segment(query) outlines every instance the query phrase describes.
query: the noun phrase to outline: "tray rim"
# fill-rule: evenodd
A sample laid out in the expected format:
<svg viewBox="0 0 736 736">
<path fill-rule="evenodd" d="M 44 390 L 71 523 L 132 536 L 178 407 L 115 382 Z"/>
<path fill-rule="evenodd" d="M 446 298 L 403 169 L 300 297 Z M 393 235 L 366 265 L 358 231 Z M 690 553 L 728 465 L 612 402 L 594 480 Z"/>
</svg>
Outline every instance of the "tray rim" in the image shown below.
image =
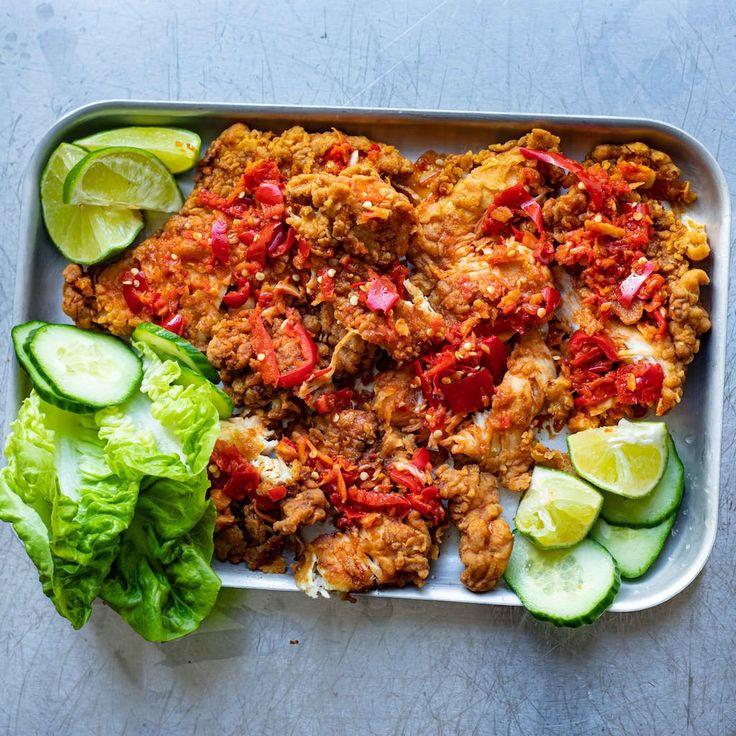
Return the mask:
<svg viewBox="0 0 736 736">
<path fill-rule="evenodd" d="M 697 578 L 712 552 L 718 526 L 725 370 L 731 219 L 731 205 L 727 181 L 716 159 L 704 145 L 689 133 L 670 123 L 652 118 L 598 115 L 548 114 L 544 113 L 414 109 L 222 102 L 151 100 L 124 100 L 111 98 L 91 102 L 77 107 L 66 113 L 51 126 L 36 144 L 24 174 L 12 314 L 13 324 L 24 319 L 31 286 L 30 260 L 41 215 L 37 181 L 52 144 L 59 140 L 65 130 L 82 119 L 101 114 L 180 113 L 205 116 L 210 115 L 294 117 L 294 125 L 311 118 L 330 116 L 337 122 L 359 122 L 361 118 L 383 118 L 393 122 L 432 122 L 443 121 L 520 124 L 553 126 L 582 125 L 596 126 L 614 130 L 635 127 L 678 139 L 704 161 L 715 181 L 718 193 L 717 210 L 722 227 L 718 253 L 718 270 L 726 273 L 724 286 L 715 291 L 710 310 L 713 327 L 709 334 L 713 362 L 711 379 L 721 390 L 708 395 L 708 412 L 713 421 L 706 465 L 714 496 L 715 516 L 705 530 L 705 541 L 695 559 L 677 584 L 626 602 L 615 602 L 608 610 L 615 613 L 645 610 L 664 603 L 679 594 Z M 466 601 L 441 595 L 429 598 L 425 590 L 391 588 L 360 594 L 367 596 L 493 605 L 522 606 L 512 591 L 513 600 L 499 600 L 489 596 L 476 596 Z M 6 397 L 3 428 L 6 435 L 21 398 L 21 372 L 15 361 L 11 361 Z M 223 587 L 289 591 L 298 590 L 278 575 L 279 579 L 257 586 L 223 581 Z"/>
</svg>

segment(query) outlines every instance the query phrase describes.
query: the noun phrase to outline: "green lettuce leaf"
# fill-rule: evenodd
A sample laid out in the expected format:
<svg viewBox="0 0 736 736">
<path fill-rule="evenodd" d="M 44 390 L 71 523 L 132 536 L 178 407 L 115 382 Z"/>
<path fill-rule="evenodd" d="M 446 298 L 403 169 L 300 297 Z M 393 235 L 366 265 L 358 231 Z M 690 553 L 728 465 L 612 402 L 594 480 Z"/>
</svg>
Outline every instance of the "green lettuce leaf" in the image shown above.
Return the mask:
<svg viewBox="0 0 736 736">
<path fill-rule="evenodd" d="M 210 564 L 213 553 L 213 535 L 216 512 L 212 502 L 204 499 L 209 482 L 205 471 L 198 476 L 185 483 L 170 479 L 148 479 L 141 491 L 133 522 L 124 534 L 120 550 L 101 592 L 101 597 L 124 618 L 133 629 L 149 641 L 166 641 L 181 637 L 197 629 L 214 605 L 221 583 Z"/>
<path fill-rule="evenodd" d="M 118 474 L 136 474 L 184 481 L 200 473 L 206 468 L 219 432 L 219 418 L 206 387 L 175 385 L 181 370 L 175 361 L 159 359 L 145 344 L 135 343 L 136 348 L 143 356 L 144 374 L 141 391 L 123 405 L 104 409 L 97 413 L 96 417 L 99 427 L 99 436 L 106 441 L 106 451 L 109 464 Z"/>
<path fill-rule="evenodd" d="M 68 413 L 44 403 L 33 391 L 22 405 L 18 417 L 12 424 L 5 450 L 9 465 L 2 470 L 2 483 L 0 487 L 0 519 L 11 522 L 38 570 L 43 588 L 61 615 L 65 616 L 75 628 L 79 628 L 89 619 L 92 604 L 117 553 L 121 532 L 126 529 L 132 519 L 139 488 L 138 479 L 122 478 L 114 473 L 106 461 L 103 443 L 98 436 L 93 416 Z"/>
</svg>

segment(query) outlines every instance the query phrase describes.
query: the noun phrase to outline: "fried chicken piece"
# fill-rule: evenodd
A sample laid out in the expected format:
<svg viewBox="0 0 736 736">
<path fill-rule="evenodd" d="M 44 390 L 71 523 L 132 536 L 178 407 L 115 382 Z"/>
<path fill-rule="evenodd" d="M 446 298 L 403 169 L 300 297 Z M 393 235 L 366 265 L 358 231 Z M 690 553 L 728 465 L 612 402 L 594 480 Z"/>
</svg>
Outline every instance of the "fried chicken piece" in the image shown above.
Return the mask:
<svg viewBox="0 0 736 736">
<path fill-rule="evenodd" d="M 517 149 L 521 146 L 543 149 L 555 149 L 559 143 L 559 138 L 541 129 L 535 129 L 527 135 L 518 140 L 490 147 L 475 159 L 478 163 L 468 174 L 459 179 L 444 196 L 427 198 L 416 207 L 419 226 L 419 235 L 414 246 L 418 251 L 429 255 L 435 259 L 452 258 L 453 245 L 474 232 L 477 224 L 497 194 L 501 191 L 516 184 L 522 169 L 531 165 Z"/>
<path fill-rule="evenodd" d="M 426 524 L 417 511 L 411 511 L 404 520 L 382 515 L 377 517 L 377 525 L 366 528 L 353 526 L 348 531 L 322 535 L 306 545 L 303 556 L 292 568 L 297 586 L 311 597 L 329 596 L 329 591 L 346 592 L 358 592 L 381 586 L 414 584 L 421 587 L 430 572 L 429 560 L 434 546 Z"/>
<path fill-rule="evenodd" d="M 294 126 L 274 139 L 270 147 L 270 156 L 276 160 L 282 170 L 290 177 L 302 174 L 309 174 L 322 172 L 332 174 L 345 174 L 359 173 L 376 175 L 384 179 L 400 181 L 410 176 L 414 168 L 412 163 L 400 154 L 394 146 L 377 143 L 364 136 L 351 136 L 334 129 L 330 131 L 310 134 L 300 126 Z"/>
<path fill-rule="evenodd" d="M 489 410 L 478 412 L 463 423 L 455 434 L 439 443 L 455 454 L 463 455 L 480 464 L 483 469 L 498 475 L 503 486 L 513 491 L 521 491 L 528 487 L 530 480 L 530 469 L 533 463 L 532 452 L 535 441 L 533 421 L 543 411 L 549 393 L 556 392 L 557 371 L 550 351 L 538 331 L 534 330 L 524 334 L 509 356 L 507 372 L 496 390 Z"/>
<path fill-rule="evenodd" d="M 295 534 L 302 526 L 318 524 L 325 520 L 327 516 L 328 502 L 320 488 L 305 488 L 293 497 L 286 499 L 281 505 L 282 519 L 273 525 L 274 531 L 286 535 Z"/>
<path fill-rule="evenodd" d="M 231 281 L 230 264 L 218 264 L 214 269 L 209 241 L 213 223 L 224 216 L 203 206 L 199 202 L 199 191 L 206 189 L 220 197 L 228 197 L 240 181 L 243 171 L 248 164 L 268 154 L 268 143 L 273 134 L 250 130 L 242 124 L 236 124 L 225 131 L 211 144 L 200 165 L 195 187 L 187 199 L 180 213 L 171 217 L 161 233 L 149 238 L 113 263 L 94 266 L 85 271 L 74 263 L 66 267 L 64 274 L 63 310 L 82 328 L 101 329 L 122 337 L 128 337 L 139 322 L 179 313 L 184 319 L 184 337 L 200 349 L 205 350 L 215 326 L 223 316 L 220 310 L 221 301 Z M 126 274 L 146 308 L 134 313 L 124 297 L 122 279 Z M 234 252 L 233 261 L 238 262 L 238 255 Z"/>
<path fill-rule="evenodd" d="M 137 324 L 156 315 L 181 314 L 186 324 L 186 337 L 201 350 L 206 346 L 213 328 L 222 317 L 218 307 L 231 279 L 224 269 L 212 269 L 210 248 L 206 245 L 215 215 L 202 212 L 190 216 L 174 215 L 160 234 L 148 239 L 113 263 L 89 268 L 86 272 L 76 264 L 69 264 L 64 271 L 63 310 L 80 327 L 87 329 L 101 329 L 121 337 L 128 337 Z M 158 294 L 156 301 L 150 305 L 149 314 L 133 314 L 124 296 L 122 282 L 126 277 L 132 283 L 144 277 L 147 287 L 146 294 Z"/>
<path fill-rule="evenodd" d="M 414 228 L 414 209 L 406 196 L 378 177 L 356 174 L 350 176 L 321 173 L 298 175 L 287 181 L 286 198 L 290 215 L 287 220 L 297 233 L 312 244 L 312 253 L 320 257 L 330 257 L 339 250 L 375 265 L 387 266 L 406 253 L 410 236 Z"/>
<path fill-rule="evenodd" d="M 354 409 L 347 409 L 327 415 L 314 417 L 309 433 L 309 438 L 319 450 L 333 457 L 343 457 L 351 463 L 358 463 L 366 451 L 373 446 L 378 435 L 378 423 L 375 414 L 369 411 Z"/>
<path fill-rule="evenodd" d="M 502 509 L 499 503 L 498 482 L 492 474 L 481 471 L 478 465 L 467 465 L 460 469 L 444 465 L 437 470 L 437 484 L 444 499 L 448 500 L 450 516 L 460 532 L 459 554 L 465 568 L 460 577 L 461 582 L 472 592 L 485 592 L 493 589 L 505 570 L 513 545 L 513 536 L 506 521 L 500 516 Z"/>
<path fill-rule="evenodd" d="M 416 432 L 420 430 L 423 424 L 423 418 L 419 411 L 419 407 L 425 404 L 419 386 L 415 385 L 416 379 L 414 372 L 407 368 L 379 372 L 374 381 L 374 397 L 371 405 L 373 410 L 384 424 L 408 432 Z"/>
<path fill-rule="evenodd" d="M 557 285 L 562 294 L 562 307 L 555 316 L 568 336 L 580 329 L 590 334 L 604 333 L 614 341 L 620 361 L 624 364 L 641 362 L 658 364 L 662 369 L 664 378 L 660 397 L 653 406 L 658 416 L 665 415 L 681 400 L 686 374 L 686 368 L 699 348 L 699 335 L 710 329 L 710 320 L 699 300 L 699 286 L 709 283 L 707 275 L 700 269 L 684 269 L 681 277 L 670 282 L 669 335 L 658 335 L 652 330 L 640 330 L 637 325 L 626 325 L 613 316 L 603 324 L 594 315 L 591 308 L 584 303 L 585 290 L 568 272 L 556 267 L 554 272 Z M 619 405 L 613 398 L 594 406 L 578 409 L 570 416 L 569 425 L 574 432 L 614 422 L 627 414 L 627 407 Z"/>
<path fill-rule="evenodd" d="M 286 537 L 274 532 L 273 528 L 256 510 L 254 504 L 250 503 L 243 506 L 236 524 L 228 525 L 216 532 L 214 539 L 215 554 L 219 560 L 236 564 L 244 561 L 250 569 L 270 573 L 285 573 L 286 564 L 282 554 L 286 541 Z"/>
</svg>

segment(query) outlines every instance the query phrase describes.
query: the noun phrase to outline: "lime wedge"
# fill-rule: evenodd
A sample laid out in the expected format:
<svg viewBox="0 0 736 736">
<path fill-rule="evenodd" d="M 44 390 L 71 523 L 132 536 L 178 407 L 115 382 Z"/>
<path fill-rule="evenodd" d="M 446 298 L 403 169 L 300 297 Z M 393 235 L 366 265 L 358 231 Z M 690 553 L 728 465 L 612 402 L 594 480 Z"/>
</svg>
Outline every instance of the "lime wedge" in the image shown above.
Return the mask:
<svg viewBox="0 0 736 736">
<path fill-rule="evenodd" d="M 650 493 L 658 483 L 667 465 L 668 456 L 667 429 L 663 422 L 632 422 L 622 419 L 617 426 L 586 430 L 569 436 L 567 440 L 571 461 L 577 473 L 601 489 L 630 498 L 640 498 Z"/>
<path fill-rule="evenodd" d="M 133 242 L 143 226 L 143 218 L 139 212 L 126 209 L 64 204 L 62 198 L 64 183 L 70 170 L 87 155 L 83 149 L 63 142 L 52 154 L 41 176 L 40 187 L 43 216 L 50 237 L 61 253 L 69 260 L 84 265 L 90 265 L 103 260 L 123 250 Z"/>
<path fill-rule="evenodd" d="M 184 129 L 157 127 L 124 127 L 98 133 L 73 142 L 91 152 L 110 147 L 126 147 L 142 149 L 158 157 L 172 173 L 177 174 L 192 168 L 198 161 L 201 145 L 201 139 L 196 133 Z"/>
<path fill-rule="evenodd" d="M 572 546 L 584 538 L 597 519 L 603 500 L 602 495 L 587 483 L 569 474 L 539 466 L 536 466 L 533 472 L 530 486 L 519 505 L 515 518 L 515 527 L 542 548 L 559 548 Z"/>
<path fill-rule="evenodd" d="M 172 174 L 156 156 L 140 149 L 121 147 L 110 147 L 87 155 L 70 171 L 64 184 L 63 197 L 65 203 L 121 207 L 169 212 L 177 212 L 183 204 L 182 194 Z"/>
</svg>

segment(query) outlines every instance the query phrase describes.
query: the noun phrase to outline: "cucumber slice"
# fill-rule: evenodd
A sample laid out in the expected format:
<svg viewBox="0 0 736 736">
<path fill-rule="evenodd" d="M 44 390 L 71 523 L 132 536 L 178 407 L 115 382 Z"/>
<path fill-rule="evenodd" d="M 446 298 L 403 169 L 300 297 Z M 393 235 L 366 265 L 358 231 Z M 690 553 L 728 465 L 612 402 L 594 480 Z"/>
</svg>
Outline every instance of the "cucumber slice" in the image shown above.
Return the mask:
<svg viewBox="0 0 736 736">
<path fill-rule="evenodd" d="M 45 322 L 33 320 L 13 327 L 11 331 L 12 340 L 18 361 L 30 378 L 34 388 L 38 394 L 45 402 L 74 413 L 93 413 L 94 408 L 68 399 L 57 394 L 40 372 L 35 367 L 25 347 L 30 338 L 37 329 L 46 325 Z"/>
<path fill-rule="evenodd" d="M 133 332 L 132 340 L 143 342 L 151 348 L 162 359 L 174 359 L 215 384 L 220 382 L 219 375 L 209 362 L 206 357 L 190 343 L 172 332 L 152 323 L 142 321 Z"/>
<path fill-rule="evenodd" d="M 628 499 L 615 494 L 603 492 L 604 501 L 601 511 L 601 517 L 611 524 L 632 527 L 655 527 L 677 511 L 682 500 L 684 489 L 684 469 L 671 436 L 668 435 L 668 463 L 661 479 L 650 494 L 640 499 Z"/>
<path fill-rule="evenodd" d="M 658 557 L 669 536 L 677 514 L 673 514 L 658 525 L 650 528 L 632 528 L 610 525 L 600 518 L 591 531 L 590 537 L 606 548 L 614 558 L 622 576 L 627 579 L 635 579 L 643 576 Z"/>
<path fill-rule="evenodd" d="M 190 385 L 201 386 L 205 386 L 208 390 L 211 401 L 215 406 L 221 419 L 226 419 L 231 417 L 234 408 L 233 403 L 229 396 L 199 373 L 192 370 L 180 364 L 181 373 L 177 383 L 186 386 Z"/>
<path fill-rule="evenodd" d="M 142 367 L 140 359 L 123 341 L 113 336 L 86 331 L 70 325 L 49 325 L 40 326 L 31 334 L 26 346 L 32 364 L 58 396 L 95 409 L 122 403 L 130 397 L 140 386 L 142 378 Z"/>
<path fill-rule="evenodd" d="M 576 627 L 591 623 L 612 603 L 620 586 L 620 575 L 613 559 L 606 549 L 596 542 L 586 538 L 573 547 L 562 550 L 542 550 L 521 535 L 515 533 L 514 545 L 504 576 L 507 583 L 520 599 L 529 612 L 538 619 L 548 621 L 557 626 Z"/>
</svg>

